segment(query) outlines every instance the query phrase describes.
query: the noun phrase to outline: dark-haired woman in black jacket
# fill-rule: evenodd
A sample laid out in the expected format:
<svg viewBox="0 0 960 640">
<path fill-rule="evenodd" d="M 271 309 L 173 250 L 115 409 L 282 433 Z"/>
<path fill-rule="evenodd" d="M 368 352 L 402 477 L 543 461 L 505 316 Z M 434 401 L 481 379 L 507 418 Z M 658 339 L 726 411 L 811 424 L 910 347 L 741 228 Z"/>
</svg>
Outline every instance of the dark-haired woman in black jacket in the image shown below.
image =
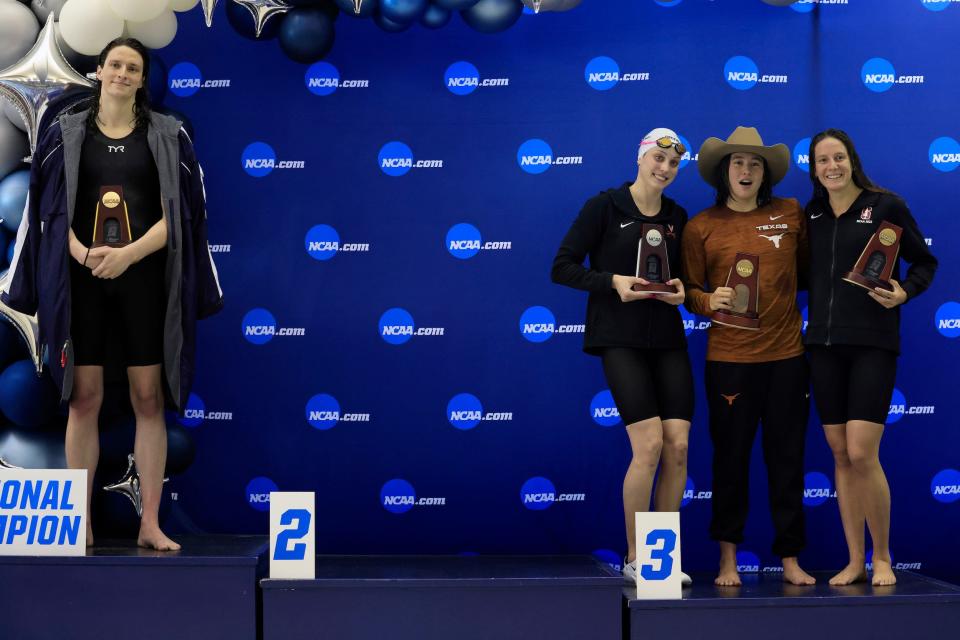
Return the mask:
<svg viewBox="0 0 960 640">
<path fill-rule="evenodd" d="M 894 386 L 899 345 L 899 307 L 928 288 L 938 264 L 903 199 L 873 184 L 866 175 L 852 141 L 845 132 L 829 128 L 812 138 L 809 157 L 814 196 L 806 209 L 810 250 L 809 299 L 809 324 L 804 341 L 809 355 L 815 400 L 834 459 L 838 502 L 849 553 L 849 564 L 829 581 L 834 586 L 866 580 L 864 523 L 869 528 L 873 544 L 873 585 L 895 584 L 889 548 L 890 492 L 879 458 L 879 447 Z M 864 289 L 844 279 L 884 220 L 903 228 L 898 254 L 890 282 L 891 288 Z M 911 264 L 901 280 L 899 257 Z"/>
</svg>

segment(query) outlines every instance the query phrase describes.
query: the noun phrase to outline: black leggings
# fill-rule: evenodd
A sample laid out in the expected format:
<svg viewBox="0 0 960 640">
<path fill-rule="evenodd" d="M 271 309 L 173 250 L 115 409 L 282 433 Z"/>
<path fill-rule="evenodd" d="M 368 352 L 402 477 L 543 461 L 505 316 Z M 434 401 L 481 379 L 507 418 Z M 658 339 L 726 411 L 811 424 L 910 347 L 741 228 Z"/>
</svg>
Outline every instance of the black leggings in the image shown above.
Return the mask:
<svg viewBox="0 0 960 640">
<path fill-rule="evenodd" d="M 850 420 L 862 420 L 883 425 L 887 418 L 896 377 L 897 355 L 894 351 L 864 346 L 834 345 L 830 346 L 809 346 L 808 350 L 815 404 L 823 424 L 843 424 Z"/>
<path fill-rule="evenodd" d="M 690 421 L 693 415 L 694 402 L 693 379 L 687 349 L 642 349 L 626 347 L 609 347 L 602 352 L 602 359 L 605 375 L 616 405 L 624 424 L 630 424 L 658 416 L 661 420 L 678 419 Z"/>
<path fill-rule="evenodd" d="M 710 412 L 710 432 L 714 448 L 711 536 L 714 540 L 738 544 L 742 542 L 749 504 L 749 472 L 751 453 L 758 426 L 762 422 L 762 449 L 767 472 L 769 501 L 775 532 L 772 552 L 779 557 L 794 557 L 805 547 L 805 525 L 803 504 L 805 439 L 809 408 L 807 363 L 803 355 L 784 360 L 758 363 L 735 363 L 707 361 L 705 370 L 706 390 Z"/>
</svg>

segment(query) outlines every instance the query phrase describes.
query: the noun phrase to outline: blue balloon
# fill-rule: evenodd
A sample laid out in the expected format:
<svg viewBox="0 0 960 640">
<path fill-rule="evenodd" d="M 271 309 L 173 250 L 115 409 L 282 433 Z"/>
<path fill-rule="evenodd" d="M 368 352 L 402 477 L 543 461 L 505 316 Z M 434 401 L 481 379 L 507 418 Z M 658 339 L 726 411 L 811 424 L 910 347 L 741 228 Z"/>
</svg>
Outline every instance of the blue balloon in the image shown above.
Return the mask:
<svg viewBox="0 0 960 640">
<path fill-rule="evenodd" d="M 21 338 L 19 333 L 7 319 L 0 315 L 0 370 L 6 367 L 9 363 L 26 358 L 28 355 L 26 347 Z"/>
<path fill-rule="evenodd" d="M 374 22 L 383 30 L 388 32 L 395 33 L 401 32 L 406 30 L 414 23 L 410 22 L 397 22 L 383 16 L 381 12 L 378 10 L 373 15 Z"/>
<path fill-rule="evenodd" d="M 47 469 L 66 468 L 63 434 L 58 432 L 25 430 L 13 428 L 0 432 L 0 456 L 10 464 L 29 469 Z"/>
<path fill-rule="evenodd" d="M 28 359 L 17 361 L 7 367 L 0 375 L 0 411 L 12 422 L 21 427 L 28 428 L 38 427 L 49 422 L 54 415 L 56 407 L 56 396 L 53 385 L 48 376 L 38 377 L 33 362 Z"/>
<path fill-rule="evenodd" d="M 355 13 L 354 0 L 333 0 L 338 8 L 347 16 L 359 18 L 368 18 L 372 16 L 376 7 L 376 0 L 362 0 L 359 14 Z"/>
<path fill-rule="evenodd" d="M 285 0 L 286 4 L 296 7 L 313 6 L 322 9 L 333 21 L 337 18 L 340 11 L 338 3 L 333 0 Z M 352 6 L 350 10 L 352 11 Z"/>
<path fill-rule="evenodd" d="M 150 66 L 148 82 L 148 93 L 151 105 L 158 105 L 162 103 L 166 95 L 167 89 L 168 70 L 167 66 L 159 56 L 155 52 L 151 51 L 149 56 L 150 60 Z"/>
<path fill-rule="evenodd" d="M 191 466 L 196 456 L 196 448 L 193 437 L 187 429 L 174 421 L 167 421 L 167 448 L 166 475 L 172 476 L 181 474 Z"/>
<path fill-rule="evenodd" d="M 449 22 L 452 12 L 436 4 L 431 4 L 421 18 L 420 23 L 427 28 L 436 29 L 443 27 Z"/>
<path fill-rule="evenodd" d="M 335 37 L 333 21 L 322 9 L 311 7 L 293 9 L 287 14 L 280 28 L 279 38 L 281 48 L 288 58 L 297 62 L 308 64 L 322 59 L 333 47 Z"/>
<path fill-rule="evenodd" d="M 522 14 L 524 6 L 520 0 L 479 0 L 477 3 L 466 9 L 461 11 L 461 16 L 468 25 L 478 31 L 485 33 L 492 33 L 504 30 L 513 25 Z"/>
<path fill-rule="evenodd" d="M 0 182 L 0 217 L 3 227 L 15 234 L 22 218 L 24 207 L 26 203 L 29 186 L 30 174 L 29 170 L 20 170 L 10 174 Z"/>
<path fill-rule="evenodd" d="M 381 0 L 380 5 L 380 11 L 383 17 L 393 22 L 400 23 L 410 23 L 419 19 L 427 9 L 429 4 L 428 0 Z"/>
<path fill-rule="evenodd" d="M 8 265 L 12 263 L 15 250 L 16 246 L 16 237 L 10 240 L 6 254 L 6 262 Z"/>
<path fill-rule="evenodd" d="M 433 3 L 441 8 L 459 11 L 471 7 L 479 1 L 477 0 L 433 0 Z"/>
<path fill-rule="evenodd" d="M 273 17 L 266 22 L 259 38 L 257 38 L 255 30 L 256 25 L 253 17 L 249 11 L 241 5 L 231 2 L 226 2 L 225 4 L 228 21 L 235 31 L 245 38 L 253 40 L 262 41 L 275 38 L 278 34 L 280 28 L 280 24 L 284 19 L 283 15 Z"/>
</svg>

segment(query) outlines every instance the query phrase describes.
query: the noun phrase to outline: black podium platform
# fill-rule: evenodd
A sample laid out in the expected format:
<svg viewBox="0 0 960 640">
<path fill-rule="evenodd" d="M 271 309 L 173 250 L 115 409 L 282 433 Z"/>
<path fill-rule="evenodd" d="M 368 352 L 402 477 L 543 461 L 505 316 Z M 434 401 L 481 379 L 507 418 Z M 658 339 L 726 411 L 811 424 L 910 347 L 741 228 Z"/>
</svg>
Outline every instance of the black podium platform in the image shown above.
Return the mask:
<svg viewBox="0 0 960 640">
<path fill-rule="evenodd" d="M 134 541 L 106 542 L 88 550 L 86 557 L 0 557 L 0 638 L 12 640 L 103 640 L 117 638 L 172 640 L 255 640 L 257 636 L 257 580 L 265 566 L 267 539 L 262 536 L 176 536 L 183 548 L 178 552 L 158 552 L 137 548 Z"/>
<path fill-rule="evenodd" d="M 693 586 L 683 591 L 683 599 L 671 601 L 636 600 L 636 589 L 625 589 L 624 596 L 628 601 L 630 640 L 641 640 L 670 637 L 691 640 L 702 638 L 712 640 L 742 639 L 746 636 L 767 637 L 783 640 L 803 640 L 837 638 L 943 639 L 956 637 L 960 628 L 960 587 L 906 571 L 897 571 L 898 584 L 888 587 L 871 587 L 869 583 L 838 587 L 828 586 L 829 573 L 814 573 L 819 583 L 811 587 L 799 587 L 784 583 L 780 574 L 744 574 L 742 588 L 716 587 L 712 584 L 715 574 L 695 574 Z"/>
<path fill-rule="evenodd" d="M 622 578 L 607 566 L 588 556 L 318 556 L 316 580 L 263 580 L 263 640 L 352 640 L 356 639 L 425 640 L 547 640 L 620 640 Z"/>
</svg>

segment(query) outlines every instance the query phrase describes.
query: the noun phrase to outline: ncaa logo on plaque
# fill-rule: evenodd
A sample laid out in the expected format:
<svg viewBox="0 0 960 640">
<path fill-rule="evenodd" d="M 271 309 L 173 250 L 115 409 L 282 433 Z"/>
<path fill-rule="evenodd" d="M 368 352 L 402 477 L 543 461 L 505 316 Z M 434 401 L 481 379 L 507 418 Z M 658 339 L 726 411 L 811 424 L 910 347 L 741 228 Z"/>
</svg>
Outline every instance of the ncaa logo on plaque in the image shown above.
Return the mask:
<svg viewBox="0 0 960 640">
<path fill-rule="evenodd" d="M 401 514 L 406 512 L 413 508 L 416 500 L 416 494 L 414 488 L 410 483 L 403 479 L 392 479 L 385 483 L 382 488 L 380 494 L 381 505 L 388 511 L 395 514 Z"/>
<path fill-rule="evenodd" d="M 410 147 L 403 142 L 393 141 L 384 145 L 380 150 L 378 156 L 379 165 L 383 173 L 389 176 L 397 177 L 405 175 L 413 167 L 413 153 Z"/>
<path fill-rule="evenodd" d="M 340 418 L 340 406 L 336 399 L 327 394 L 317 394 L 310 398 L 306 405 L 305 409 L 306 419 L 310 425 L 319 430 L 326 430 L 335 426 Z"/>
<path fill-rule="evenodd" d="M 270 493 L 278 491 L 277 485 L 270 479 L 266 477 L 254 477 L 247 485 L 246 489 L 247 503 L 254 509 L 258 511 L 265 512 L 269 511 L 270 505 Z"/>
<path fill-rule="evenodd" d="M 412 315 L 404 309 L 400 308 L 391 308 L 382 314 L 379 320 L 379 333 L 383 340 L 389 344 L 397 345 L 405 343 L 413 336 L 414 322 Z"/>
<path fill-rule="evenodd" d="M 262 345 L 272 340 L 276 333 L 276 320 L 270 311 L 262 308 L 255 308 L 247 313 L 244 317 L 242 323 L 242 333 L 244 338 L 249 342 L 256 345 Z"/>
<path fill-rule="evenodd" d="M 606 389 L 596 394 L 593 398 L 590 405 L 590 414 L 593 420 L 599 425 L 605 427 L 614 426 L 621 423 L 621 418 L 613 398 L 610 390 Z"/>
<path fill-rule="evenodd" d="M 479 71 L 475 65 L 465 61 L 459 61 L 450 65 L 446 70 L 444 76 L 444 83 L 446 88 L 452 93 L 460 96 L 470 94 L 479 87 L 480 79 Z"/>
<path fill-rule="evenodd" d="M 448 420 L 453 427 L 462 430 L 469 430 L 474 428 L 481 422 L 483 415 L 483 408 L 479 399 L 474 395 L 467 393 L 462 393 L 453 397 L 448 403 L 446 410 Z"/>
<path fill-rule="evenodd" d="M 530 342 L 537 343 L 545 342 L 551 338 L 555 330 L 556 322 L 554 314 L 547 308 L 543 306 L 532 306 L 525 310 L 521 316 L 519 324 L 519 328 L 523 337 Z"/>
<path fill-rule="evenodd" d="M 586 81 L 591 88 L 600 91 L 606 91 L 616 86 L 620 79 L 620 69 L 618 64 L 612 58 L 604 56 L 600 56 L 592 59 L 588 62 L 585 68 L 584 75 Z"/>
<path fill-rule="evenodd" d="M 928 151 L 928 158 L 932 166 L 939 171 L 944 172 L 951 172 L 957 169 L 960 164 L 960 143 L 952 137 L 939 137 L 932 142 Z"/>
<path fill-rule="evenodd" d="M 942 503 L 953 503 L 960 499 L 960 471 L 951 468 L 947 468 L 937 473 L 932 480 L 931 485 L 931 495 L 938 501 Z"/>
<path fill-rule="evenodd" d="M 528 509 L 538 511 L 547 509 L 553 504 L 556 498 L 556 490 L 554 484 L 548 479 L 544 477 L 532 477 L 523 484 L 520 493 L 521 501 L 524 507 Z"/>
<path fill-rule="evenodd" d="M 940 306 L 936 312 L 935 317 L 935 322 L 938 332 L 942 335 L 949 338 L 955 338 L 960 336 L 960 303 L 950 301 Z"/>
<path fill-rule="evenodd" d="M 333 65 L 323 61 L 312 64 L 307 70 L 305 74 L 305 83 L 308 90 L 315 95 L 322 96 L 326 96 L 335 92 L 339 86 L 340 80 L 340 75 L 338 69 Z"/>
</svg>

